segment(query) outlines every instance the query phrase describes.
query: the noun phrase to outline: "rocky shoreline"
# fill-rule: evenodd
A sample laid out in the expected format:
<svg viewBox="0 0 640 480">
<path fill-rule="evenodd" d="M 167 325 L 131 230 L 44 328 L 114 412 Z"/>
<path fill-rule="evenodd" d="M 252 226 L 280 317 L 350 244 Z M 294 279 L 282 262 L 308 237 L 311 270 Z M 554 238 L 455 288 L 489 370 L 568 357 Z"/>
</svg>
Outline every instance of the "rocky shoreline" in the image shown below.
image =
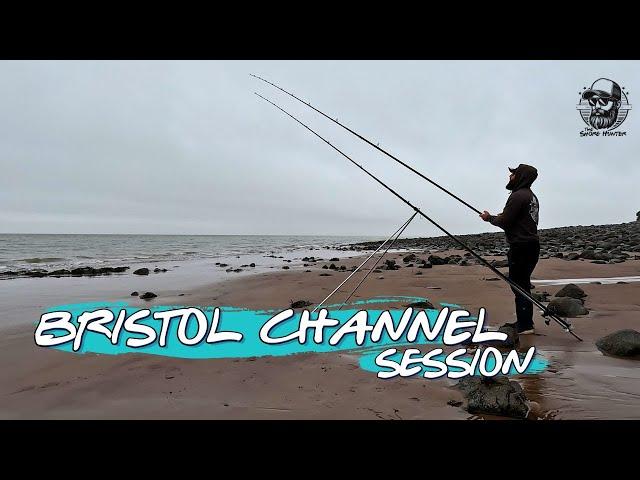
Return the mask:
<svg viewBox="0 0 640 480">
<path fill-rule="evenodd" d="M 640 221 L 617 224 L 561 227 L 539 230 L 541 247 L 540 258 L 558 258 L 570 261 L 585 260 L 598 264 L 622 263 L 628 260 L 640 259 Z M 509 248 L 503 232 L 460 235 L 456 236 L 479 254 L 485 256 L 505 256 Z M 425 254 L 430 254 L 452 250 L 459 250 L 460 246 L 448 236 L 401 239 L 395 243 L 394 248 L 421 251 Z M 464 256 L 452 255 L 434 261 L 438 262 L 442 260 L 448 264 L 466 265 L 475 263 L 468 253 Z M 346 250 L 361 251 L 376 249 L 382 242 L 380 241 L 350 244 L 342 247 Z"/>
</svg>

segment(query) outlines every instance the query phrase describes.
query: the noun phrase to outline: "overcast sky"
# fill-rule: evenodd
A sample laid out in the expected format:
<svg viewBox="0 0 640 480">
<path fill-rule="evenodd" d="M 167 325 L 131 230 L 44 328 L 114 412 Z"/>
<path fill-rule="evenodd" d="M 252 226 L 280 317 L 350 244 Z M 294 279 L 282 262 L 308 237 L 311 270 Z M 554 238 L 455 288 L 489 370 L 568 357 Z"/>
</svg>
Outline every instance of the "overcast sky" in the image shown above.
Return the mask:
<svg viewBox="0 0 640 480">
<path fill-rule="evenodd" d="M 248 75 L 253 72 L 282 85 L 368 137 L 481 210 L 500 213 L 506 199 L 507 166 L 529 163 L 537 167 L 540 175 L 533 188 L 541 201 L 540 227 L 632 221 L 640 207 L 639 179 L 640 113 L 634 110 L 640 91 L 640 62 L 564 61 L 539 62 L 483 61 L 335 61 L 169 61 L 66 61 L 22 62 L 2 61 L 0 69 L 0 232 L 52 233 L 271 234 L 390 235 L 413 211 L 303 128 L 252 93 L 258 91 L 298 116 L 455 233 L 498 230 L 480 220 L 476 214 L 311 110 Z M 580 90 L 600 77 L 609 77 L 627 89 L 633 109 L 620 129 L 627 137 L 581 138 L 578 133 L 585 127 L 576 109 Z M 439 234 L 422 218 L 407 229 L 406 236 Z"/>
</svg>

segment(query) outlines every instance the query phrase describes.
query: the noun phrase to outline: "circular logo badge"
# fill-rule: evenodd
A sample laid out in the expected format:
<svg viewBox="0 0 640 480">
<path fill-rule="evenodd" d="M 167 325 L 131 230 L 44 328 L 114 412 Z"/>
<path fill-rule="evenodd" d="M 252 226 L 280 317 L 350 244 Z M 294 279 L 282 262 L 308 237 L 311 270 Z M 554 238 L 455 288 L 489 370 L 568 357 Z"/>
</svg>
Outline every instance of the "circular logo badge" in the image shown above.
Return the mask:
<svg viewBox="0 0 640 480">
<path fill-rule="evenodd" d="M 617 129 L 624 122 L 628 115 L 631 108 L 625 88 L 620 86 L 617 82 L 606 78 L 599 78 L 592 84 L 590 88 L 584 87 L 580 95 L 579 103 L 576 107 L 586 125 L 597 130 L 604 130 L 608 131 Z"/>
</svg>

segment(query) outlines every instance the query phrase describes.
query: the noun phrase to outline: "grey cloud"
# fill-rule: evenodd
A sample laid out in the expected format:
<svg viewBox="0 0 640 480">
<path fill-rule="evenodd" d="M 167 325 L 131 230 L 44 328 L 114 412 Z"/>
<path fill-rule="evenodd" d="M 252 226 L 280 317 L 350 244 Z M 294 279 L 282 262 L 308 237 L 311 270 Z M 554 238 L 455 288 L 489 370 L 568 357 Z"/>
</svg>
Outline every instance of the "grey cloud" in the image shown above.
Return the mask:
<svg viewBox="0 0 640 480">
<path fill-rule="evenodd" d="M 634 155 L 638 150 L 638 122 L 634 110 L 621 128 L 629 133 L 623 138 L 580 138 L 578 133 L 584 126 L 575 109 L 579 90 L 601 76 L 611 77 L 628 88 L 632 105 L 640 78 L 639 62 L 459 62 L 243 61 L 173 62 L 18 62 L 0 61 L 0 230 L 4 232 L 81 233 L 314 234 L 386 235 L 411 214 L 408 208 L 286 116 L 252 94 L 256 90 L 291 111 L 455 232 L 492 231 L 475 214 L 311 111 L 247 75 L 255 72 L 284 85 L 363 133 L 481 209 L 499 212 L 506 198 L 506 167 L 526 162 L 537 166 L 541 174 L 535 188 L 541 200 L 541 226 L 628 222 L 640 208 L 636 185 L 640 170 Z M 409 228 L 407 235 L 439 234 L 422 220 Z"/>
</svg>

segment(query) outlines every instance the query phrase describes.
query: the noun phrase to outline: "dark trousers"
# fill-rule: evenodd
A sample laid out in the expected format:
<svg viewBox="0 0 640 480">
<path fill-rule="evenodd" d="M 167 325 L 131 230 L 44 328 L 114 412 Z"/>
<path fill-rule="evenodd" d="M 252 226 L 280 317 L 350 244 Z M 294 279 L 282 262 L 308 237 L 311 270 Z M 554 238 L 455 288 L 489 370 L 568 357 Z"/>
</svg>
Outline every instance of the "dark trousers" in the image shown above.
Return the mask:
<svg viewBox="0 0 640 480">
<path fill-rule="evenodd" d="M 528 293 L 530 293 L 531 285 L 531 275 L 538 261 L 540 250 L 540 246 L 538 242 L 529 242 L 527 243 L 517 243 L 511 244 L 507 255 L 509 264 L 509 278 L 516 284 Z M 512 288 L 515 295 L 515 303 L 518 328 L 521 330 L 533 328 L 533 304 L 525 297 Z"/>
</svg>

